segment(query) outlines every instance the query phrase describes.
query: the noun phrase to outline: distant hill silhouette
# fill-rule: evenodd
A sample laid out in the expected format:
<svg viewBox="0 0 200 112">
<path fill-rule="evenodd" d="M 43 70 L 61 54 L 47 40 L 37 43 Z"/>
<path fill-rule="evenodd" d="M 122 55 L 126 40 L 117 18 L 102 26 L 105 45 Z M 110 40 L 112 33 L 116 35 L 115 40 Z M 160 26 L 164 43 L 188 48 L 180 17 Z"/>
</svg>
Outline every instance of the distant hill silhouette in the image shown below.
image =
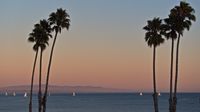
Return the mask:
<svg viewBox="0 0 200 112">
<path fill-rule="evenodd" d="M 127 92 L 131 92 L 131 90 L 122 89 L 106 88 L 102 87 L 88 86 L 64 86 L 50 85 L 49 88 L 49 92 L 52 93 L 70 93 L 74 92 L 81 93 L 108 93 Z M 25 92 L 29 93 L 30 89 L 30 86 L 26 85 L 21 85 L 19 86 L 11 86 L 0 88 L 0 92 L 3 93 L 7 92 L 10 93 L 16 92 L 17 93 L 25 93 Z M 38 91 L 38 86 L 36 85 L 34 85 L 33 90 L 34 93 L 37 93 Z M 44 85 L 42 85 L 42 91 L 44 91 Z"/>
</svg>

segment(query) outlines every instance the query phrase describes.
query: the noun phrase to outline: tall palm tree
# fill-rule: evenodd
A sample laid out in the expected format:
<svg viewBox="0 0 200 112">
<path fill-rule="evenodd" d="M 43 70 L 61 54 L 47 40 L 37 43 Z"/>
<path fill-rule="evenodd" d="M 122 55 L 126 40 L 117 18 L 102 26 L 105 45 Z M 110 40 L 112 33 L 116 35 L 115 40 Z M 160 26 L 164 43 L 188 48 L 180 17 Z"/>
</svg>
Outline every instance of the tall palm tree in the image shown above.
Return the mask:
<svg viewBox="0 0 200 112">
<path fill-rule="evenodd" d="M 162 20 L 158 18 L 154 18 L 153 20 L 149 20 L 148 19 L 147 24 L 143 29 L 147 31 L 145 35 L 145 41 L 147 42 L 148 46 L 152 47 L 153 45 L 153 87 L 154 91 L 153 96 L 154 106 L 155 112 L 158 112 L 159 111 L 158 106 L 158 97 L 156 85 L 156 80 L 155 65 L 156 51 L 156 47 L 163 43 L 164 43 L 164 39 L 162 37 L 162 33 L 161 35 L 162 29 L 161 31 L 162 24 Z"/>
<path fill-rule="evenodd" d="M 195 11 L 190 5 L 190 4 L 183 1 L 181 1 L 179 6 L 175 6 L 170 12 L 170 16 L 176 19 L 175 23 L 177 34 L 178 32 L 178 37 L 176 51 L 176 65 L 175 80 L 174 91 L 173 100 L 172 111 L 175 112 L 176 112 L 177 96 L 176 97 L 177 91 L 178 74 L 178 63 L 179 51 L 180 37 L 183 36 L 183 33 L 185 29 L 189 30 L 192 24 L 193 23 L 191 22 L 196 20 L 195 14 L 194 16 Z"/>
<path fill-rule="evenodd" d="M 33 50 L 36 52 L 33 66 L 32 74 L 31 79 L 31 84 L 30 95 L 29 99 L 30 97 L 29 102 L 29 112 L 32 112 L 32 100 L 33 86 L 34 76 L 36 63 L 38 54 L 38 46 L 39 46 L 37 42 L 36 42 L 33 47 Z M 31 34 L 30 32 L 28 40 L 30 42 L 35 42 L 35 39 L 33 38 L 35 38 L 32 32 Z"/>
<path fill-rule="evenodd" d="M 40 60 L 40 67 L 39 82 L 39 91 L 38 95 L 39 103 L 38 102 L 39 106 L 39 112 L 42 112 L 42 105 L 43 107 L 42 102 L 42 97 L 41 84 L 42 78 L 41 80 L 42 76 L 42 73 L 41 75 L 42 71 L 42 55 L 44 50 L 48 44 L 49 37 L 52 37 L 51 32 L 51 27 L 48 21 L 44 19 L 39 21 L 41 22 L 38 24 L 38 27 L 40 27 L 40 35 L 42 39 L 43 42 L 42 43 L 40 47 L 41 47 Z"/>
<path fill-rule="evenodd" d="M 172 96 L 173 80 L 173 64 L 174 48 L 174 42 L 177 37 L 177 34 L 176 29 L 174 24 L 175 22 L 175 18 L 174 18 L 170 16 L 169 17 L 164 19 L 165 24 L 164 24 L 162 28 L 163 30 L 162 34 L 166 36 L 165 37 L 168 39 L 166 40 L 171 39 L 172 43 L 171 44 L 171 60 L 170 75 L 170 88 L 169 103 L 169 112 L 172 112 L 172 103 L 173 101 Z"/>
<path fill-rule="evenodd" d="M 50 30 L 48 28 L 50 28 L 50 24 L 49 27 L 48 26 L 48 22 L 45 20 L 41 20 L 39 24 L 35 24 L 34 27 L 33 31 L 34 32 L 30 33 L 30 37 L 27 39 L 30 40 L 28 41 L 35 42 L 34 49 L 36 49 L 36 54 L 38 54 L 38 50 L 40 47 L 40 60 L 39 77 L 39 87 L 38 96 L 39 112 L 43 111 L 42 110 L 42 98 L 41 85 L 42 69 L 42 56 L 43 52 L 48 44 L 49 37 L 51 37 L 50 32 Z M 33 84 L 34 76 L 34 72 L 33 73 L 31 83 L 31 93 L 30 98 L 29 111 L 32 111 L 32 94 Z M 36 57 L 35 59 L 34 66 L 34 70 L 35 70 Z"/>
<path fill-rule="evenodd" d="M 58 33 L 61 33 L 61 30 L 65 28 L 68 30 L 70 25 L 70 20 L 69 16 L 70 17 L 66 11 L 67 10 L 64 10 L 61 8 L 56 10 L 58 11 L 56 12 L 51 13 L 48 20 L 50 21 L 50 23 L 52 26 L 53 31 L 55 31 L 55 34 L 52 47 L 51 49 L 49 61 L 46 80 L 45 90 L 43 98 L 43 112 L 47 111 L 46 110 L 47 93 L 48 91 L 49 80 L 51 65 L 53 54 L 54 49 Z"/>
</svg>

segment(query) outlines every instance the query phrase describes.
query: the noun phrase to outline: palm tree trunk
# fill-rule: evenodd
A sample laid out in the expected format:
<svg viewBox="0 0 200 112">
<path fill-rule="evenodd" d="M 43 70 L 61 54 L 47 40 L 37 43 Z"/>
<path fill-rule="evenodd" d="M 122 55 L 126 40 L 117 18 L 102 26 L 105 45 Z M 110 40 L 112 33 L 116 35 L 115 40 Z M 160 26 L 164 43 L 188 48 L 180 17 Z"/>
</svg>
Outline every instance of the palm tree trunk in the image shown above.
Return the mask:
<svg viewBox="0 0 200 112">
<path fill-rule="evenodd" d="M 43 111 L 42 110 L 42 98 L 41 85 L 42 69 L 42 54 L 43 52 L 41 48 L 40 58 L 40 62 L 39 75 L 39 87 L 38 98 L 39 112 Z"/>
<path fill-rule="evenodd" d="M 158 96 L 156 88 L 156 79 L 155 68 L 155 64 L 156 52 L 156 48 L 154 45 L 153 52 L 153 84 L 154 92 L 153 96 L 154 106 L 155 112 L 159 112 L 158 109 L 158 99 L 157 94 Z"/>
<path fill-rule="evenodd" d="M 174 45 L 174 39 L 172 39 L 171 53 L 171 62 L 170 75 L 170 90 L 169 103 L 169 112 L 172 112 L 172 101 L 173 103 L 172 94 L 173 78 L 173 59 Z"/>
<path fill-rule="evenodd" d="M 33 67 L 32 73 L 31 84 L 30 95 L 29 108 L 29 112 L 32 112 L 32 99 L 33 87 L 34 75 L 36 63 L 38 54 L 38 50 L 37 49 L 35 56 Z"/>
<path fill-rule="evenodd" d="M 47 97 L 48 87 L 49 81 L 50 71 L 51 65 L 53 54 L 54 48 L 56 41 L 58 32 L 56 32 L 54 38 L 53 44 L 51 50 L 49 62 L 47 74 L 46 81 L 45 90 L 43 98 L 43 112 L 46 112 L 46 105 Z"/>
<path fill-rule="evenodd" d="M 174 90 L 173 103 L 173 112 L 176 112 L 177 96 L 176 97 L 177 94 L 177 89 L 178 75 L 178 64 L 179 50 L 180 38 L 180 34 L 179 34 L 177 42 L 176 56 L 176 68 L 175 81 Z"/>
</svg>

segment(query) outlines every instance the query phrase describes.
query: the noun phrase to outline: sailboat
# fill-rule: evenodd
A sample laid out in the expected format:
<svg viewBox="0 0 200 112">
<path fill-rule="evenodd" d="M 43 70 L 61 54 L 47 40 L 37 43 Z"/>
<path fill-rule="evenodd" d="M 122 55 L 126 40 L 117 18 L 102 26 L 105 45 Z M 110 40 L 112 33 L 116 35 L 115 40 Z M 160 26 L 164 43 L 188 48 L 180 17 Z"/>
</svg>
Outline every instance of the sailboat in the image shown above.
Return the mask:
<svg viewBox="0 0 200 112">
<path fill-rule="evenodd" d="M 13 96 L 16 96 L 16 94 L 17 93 L 13 92 Z"/>
<path fill-rule="evenodd" d="M 76 93 L 74 92 L 73 91 L 72 96 L 76 96 Z"/>
<path fill-rule="evenodd" d="M 143 96 L 143 94 L 144 93 L 140 92 L 140 96 Z"/>
<path fill-rule="evenodd" d="M 8 96 L 8 94 L 9 93 L 5 92 L 5 96 Z"/>
<path fill-rule="evenodd" d="M 158 96 L 161 96 L 161 93 L 159 91 Z"/>
<path fill-rule="evenodd" d="M 27 97 L 27 93 L 25 91 L 24 97 Z"/>
</svg>

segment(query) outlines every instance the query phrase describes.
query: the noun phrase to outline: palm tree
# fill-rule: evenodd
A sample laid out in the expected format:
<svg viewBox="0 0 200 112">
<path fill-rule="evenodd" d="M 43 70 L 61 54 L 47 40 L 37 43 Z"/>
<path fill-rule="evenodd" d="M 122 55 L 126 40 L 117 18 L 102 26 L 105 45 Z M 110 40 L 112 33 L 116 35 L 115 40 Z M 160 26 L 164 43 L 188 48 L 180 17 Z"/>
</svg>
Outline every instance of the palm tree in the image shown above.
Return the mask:
<svg viewBox="0 0 200 112">
<path fill-rule="evenodd" d="M 42 39 L 43 42 L 42 43 L 40 47 L 41 47 L 40 60 L 40 67 L 39 82 L 39 91 L 38 95 L 39 103 L 39 112 L 42 112 L 42 97 L 41 84 L 42 78 L 41 80 L 42 74 L 41 75 L 42 71 L 42 55 L 44 50 L 48 44 L 49 37 L 51 37 L 53 36 L 49 33 L 51 33 L 51 28 L 49 22 L 46 20 L 40 20 L 40 24 L 39 22 L 38 27 L 40 27 L 40 35 Z"/>
<path fill-rule="evenodd" d="M 196 20 L 195 14 L 194 16 L 195 10 L 189 5 L 191 4 L 181 1 L 180 4 L 180 6 L 175 6 L 172 10 L 171 8 L 170 15 L 170 16 L 174 18 L 176 21 L 175 20 L 176 31 L 178 34 L 177 46 L 176 51 L 176 65 L 175 80 L 174 91 L 173 100 L 172 111 L 175 112 L 176 112 L 177 96 L 176 97 L 177 91 L 178 74 L 178 63 L 179 51 L 180 37 L 183 36 L 183 33 L 185 29 L 189 30 L 192 24 L 193 23 L 191 22 Z"/>
<path fill-rule="evenodd" d="M 162 33 L 161 35 L 162 29 L 161 31 L 162 24 L 162 20 L 158 19 L 160 18 L 155 18 L 152 20 L 148 20 L 147 23 L 147 27 L 146 25 L 143 29 L 147 31 L 145 35 L 145 41 L 147 42 L 148 46 L 152 47 L 153 45 L 153 87 L 154 91 L 153 96 L 154 106 L 155 112 L 156 112 L 160 111 L 158 109 L 158 96 L 156 88 L 156 81 L 155 66 L 156 51 L 156 47 L 163 43 L 164 43 L 164 39 L 162 37 Z"/>
<path fill-rule="evenodd" d="M 50 32 L 50 30 L 48 28 L 50 28 L 50 24 L 49 27 L 48 26 L 48 22 L 45 20 L 41 20 L 39 24 L 35 24 L 34 27 L 33 31 L 34 32 L 30 33 L 30 37 L 28 39 L 29 41 L 34 42 L 35 42 L 34 49 L 36 49 L 36 54 L 38 54 L 38 50 L 40 47 L 40 60 L 39 77 L 39 87 L 38 96 L 39 112 L 43 111 L 42 110 L 42 96 L 41 87 L 42 67 L 42 56 L 43 52 L 48 44 L 49 37 L 51 37 Z M 32 111 L 32 94 L 33 84 L 34 76 L 34 72 L 33 73 L 31 83 L 31 93 L 30 98 L 29 111 Z M 36 57 L 35 59 L 34 66 L 34 70 L 35 70 Z M 36 56 L 37 58 L 37 55 Z"/>
<path fill-rule="evenodd" d="M 61 30 L 65 28 L 68 30 L 70 25 L 70 20 L 69 16 L 70 17 L 67 13 L 66 10 L 64 10 L 61 8 L 56 10 L 58 11 L 56 12 L 51 13 L 48 20 L 50 21 L 50 23 L 52 26 L 53 31 L 55 31 L 55 34 L 52 47 L 51 49 L 49 61 L 46 80 L 45 90 L 43 98 L 43 112 L 47 111 L 46 110 L 47 93 L 48 91 L 49 77 L 50 73 L 51 65 L 53 54 L 54 49 L 58 33 L 61 33 Z"/>
<path fill-rule="evenodd" d="M 174 54 L 173 56 L 174 50 L 174 42 L 177 37 L 177 34 L 176 29 L 174 24 L 175 20 L 173 17 L 169 16 L 168 18 L 164 19 L 165 24 L 164 24 L 162 28 L 163 30 L 163 36 L 164 34 L 167 39 L 171 39 L 172 40 L 171 47 L 171 60 L 170 75 L 170 88 L 169 103 L 169 111 L 172 112 L 172 101 L 173 103 L 172 99 L 173 101 L 172 97 L 172 93 L 173 81 L 173 58 Z"/>
<path fill-rule="evenodd" d="M 30 96 L 29 105 L 29 112 L 32 112 L 32 92 L 33 94 L 32 90 L 33 92 L 33 87 L 34 75 L 36 63 L 38 54 L 38 43 L 35 43 L 33 47 L 33 50 L 36 52 L 34 61 L 32 73 L 31 82 Z M 30 32 L 28 40 L 30 42 L 35 42 L 35 39 L 33 38 L 35 38 L 32 32 L 31 34 Z"/>
</svg>

